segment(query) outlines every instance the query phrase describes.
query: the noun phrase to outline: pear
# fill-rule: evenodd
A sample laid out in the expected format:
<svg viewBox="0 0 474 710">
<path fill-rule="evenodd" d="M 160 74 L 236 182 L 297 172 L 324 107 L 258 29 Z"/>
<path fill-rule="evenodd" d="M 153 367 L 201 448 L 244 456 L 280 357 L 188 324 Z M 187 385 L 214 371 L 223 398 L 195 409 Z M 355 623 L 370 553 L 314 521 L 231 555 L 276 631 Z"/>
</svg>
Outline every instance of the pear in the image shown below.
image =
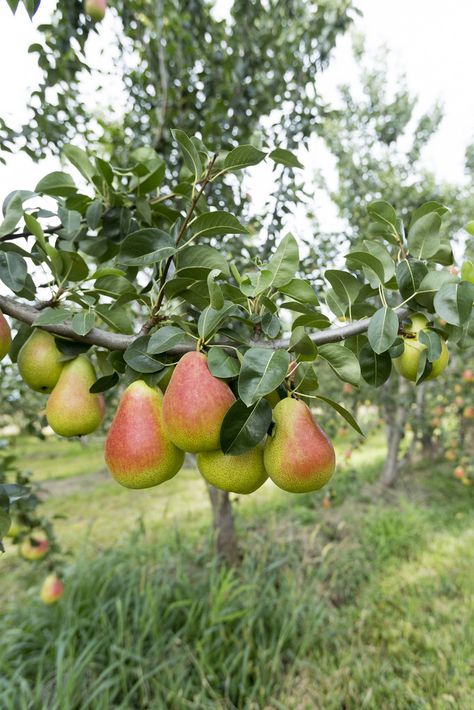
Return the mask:
<svg viewBox="0 0 474 710">
<path fill-rule="evenodd" d="M 182 450 L 190 452 L 211 451 L 220 449 L 220 429 L 226 413 L 235 400 L 233 393 L 227 384 L 210 373 L 205 355 L 198 352 L 189 352 L 182 357 L 175 368 L 163 399 L 163 413 L 165 425 L 171 441 Z"/>
<path fill-rule="evenodd" d="M 46 604 L 51 604 L 59 600 L 62 596 L 64 592 L 64 584 L 56 573 L 51 573 L 44 580 L 40 593 L 41 600 Z"/>
<path fill-rule="evenodd" d="M 105 459 L 111 474 L 116 481 L 127 488 L 140 489 L 157 485 L 173 477 L 180 469 L 184 461 L 184 452 L 178 449 L 170 440 L 164 428 L 162 412 L 163 395 L 160 391 L 149 386 L 141 379 L 129 385 L 122 397 L 106 439 L 105 448 Z"/>
<path fill-rule="evenodd" d="M 26 529 L 17 518 L 13 517 L 11 521 L 11 524 L 6 535 L 6 537 L 14 539 L 18 537 Z"/>
<path fill-rule="evenodd" d="M 92 432 L 98 428 L 103 418 L 105 409 L 103 396 L 98 394 L 90 394 L 89 389 L 96 380 L 95 371 L 89 359 L 85 355 L 81 355 L 74 360 L 66 362 L 56 385 L 48 399 L 46 407 L 46 415 L 48 423 L 57 434 L 67 437 L 86 435 Z"/>
<path fill-rule="evenodd" d="M 225 491 L 241 494 L 249 494 L 255 491 L 264 483 L 268 476 L 264 466 L 263 455 L 263 446 L 259 445 L 240 455 L 226 455 L 220 450 L 208 452 L 202 452 L 197 455 L 197 466 L 204 479 L 210 484 Z"/>
<path fill-rule="evenodd" d="M 416 382 L 419 362 L 422 353 L 427 347 L 419 341 L 419 332 L 426 329 L 427 319 L 423 314 L 415 314 L 411 319 L 409 330 L 415 337 L 404 337 L 404 350 L 402 354 L 393 360 L 394 366 L 398 373 L 410 381 Z M 449 353 L 445 341 L 441 336 L 441 353 L 439 358 L 432 363 L 432 370 L 425 380 L 431 380 L 439 376 L 447 366 L 449 359 Z"/>
<path fill-rule="evenodd" d="M 31 561 L 36 561 L 42 559 L 47 555 L 49 548 L 49 542 L 46 534 L 41 531 L 37 532 L 34 532 L 27 536 L 21 543 L 19 549 L 20 555 L 25 559 Z"/>
<path fill-rule="evenodd" d="M 309 492 L 320 489 L 329 481 L 335 471 L 335 453 L 331 441 L 315 421 L 309 407 L 302 401 L 288 397 L 279 402 L 273 410 L 274 430 L 265 445 L 264 456 L 264 465 L 270 477 L 276 485 L 288 492 L 297 493 Z"/>
<path fill-rule="evenodd" d="M 85 0 L 84 8 L 85 12 L 90 18 L 94 22 L 100 22 L 104 18 L 107 6 L 107 0 Z"/>
<path fill-rule="evenodd" d="M 11 335 L 11 330 L 9 325 L 2 312 L 0 310 L 0 360 L 2 360 L 9 352 L 12 340 Z"/>
<path fill-rule="evenodd" d="M 39 392 L 50 393 L 57 383 L 65 363 L 60 361 L 62 354 L 56 346 L 54 336 L 47 332 L 36 328 L 32 334 L 19 350 L 17 361 L 18 367 L 21 377 L 30 388 Z"/>
</svg>

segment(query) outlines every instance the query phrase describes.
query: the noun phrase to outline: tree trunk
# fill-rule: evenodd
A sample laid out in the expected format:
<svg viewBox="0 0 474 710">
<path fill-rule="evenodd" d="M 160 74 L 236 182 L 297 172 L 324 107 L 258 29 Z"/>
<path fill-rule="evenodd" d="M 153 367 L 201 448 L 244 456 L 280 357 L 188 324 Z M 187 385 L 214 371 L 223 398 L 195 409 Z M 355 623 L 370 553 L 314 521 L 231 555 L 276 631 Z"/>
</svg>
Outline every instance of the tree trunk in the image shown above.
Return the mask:
<svg viewBox="0 0 474 710">
<path fill-rule="evenodd" d="M 387 437 L 387 455 L 383 470 L 381 475 L 380 482 L 383 487 L 390 487 L 394 485 L 401 467 L 399 460 L 399 453 L 401 444 L 405 434 L 405 426 L 409 412 L 411 399 L 405 383 L 401 383 L 398 393 L 387 392 L 387 396 L 384 403 Z"/>
<path fill-rule="evenodd" d="M 215 532 L 215 540 L 216 554 L 220 561 L 228 566 L 237 566 L 240 562 L 241 558 L 236 535 L 231 501 L 228 493 L 220 490 L 208 484 L 208 491 L 211 503 L 213 518 L 213 524 Z"/>
</svg>

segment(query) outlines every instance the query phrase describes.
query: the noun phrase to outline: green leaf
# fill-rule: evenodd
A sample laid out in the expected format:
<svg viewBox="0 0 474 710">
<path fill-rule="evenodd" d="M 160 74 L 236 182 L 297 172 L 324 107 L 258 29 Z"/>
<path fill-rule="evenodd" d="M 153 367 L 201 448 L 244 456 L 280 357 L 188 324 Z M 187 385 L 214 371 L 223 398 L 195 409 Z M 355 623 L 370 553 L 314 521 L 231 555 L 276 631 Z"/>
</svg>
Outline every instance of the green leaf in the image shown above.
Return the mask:
<svg viewBox="0 0 474 710">
<path fill-rule="evenodd" d="M 119 254 L 117 258 L 117 262 L 126 266 L 137 266 L 142 267 L 154 264 L 168 258 L 173 255 L 176 251 L 175 243 L 171 235 L 159 229 L 152 228 L 135 231 L 129 234 L 123 241 L 121 245 Z"/>
<path fill-rule="evenodd" d="M 95 314 L 91 312 L 83 311 L 74 315 L 71 322 L 71 326 L 76 333 L 81 336 L 85 336 L 94 327 L 95 321 Z"/>
<path fill-rule="evenodd" d="M 328 280 L 337 296 L 345 303 L 352 304 L 356 299 L 362 286 L 361 282 L 353 275 L 347 272 L 339 270 L 326 270 L 324 274 L 325 278 Z"/>
<path fill-rule="evenodd" d="M 98 228 L 104 209 L 103 203 L 100 199 L 96 199 L 88 205 L 86 212 L 86 220 L 87 224 L 90 228 L 94 230 Z"/>
<path fill-rule="evenodd" d="M 210 301 L 210 306 L 215 310 L 220 310 L 224 305 L 224 297 L 222 292 L 219 286 L 215 280 L 221 273 L 219 269 L 213 269 L 209 274 L 207 278 L 207 285 L 209 293 Z"/>
<path fill-rule="evenodd" d="M 281 164 L 287 167 L 294 168 L 302 168 L 304 167 L 294 154 L 290 151 L 282 148 L 276 148 L 269 154 L 269 158 L 273 160 L 276 163 Z"/>
<path fill-rule="evenodd" d="M 373 351 L 369 344 L 365 344 L 361 349 L 359 356 L 362 378 L 370 385 L 374 387 L 379 387 L 387 381 L 391 373 L 392 367 L 392 360 L 388 352 L 378 354 Z"/>
<path fill-rule="evenodd" d="M 272 274 L 272 285 L 277 288 L 289 283 L 293 279 L 294 275 L 298 268 L 299 264 L 299 251 L 297 242 L 293 235 L 287 234 L 280 242 L 278 247 L 269 262 L 267 268 Z"/>
<path fill-rule="evenodd" d="M 72 281 L 76 282 L 85 280 L 88 276 L 88 266 L 82 257 L 76 252 L 70 252 L 62 251 L 58 253 L 61 263 L 61 267 L 57 270 L 60 277 L 66 281 Z"/>
<path fill-rule="evenodd" d="M 152 373 L 157 372 L 163 369 L 164 365 L 149 354 L 147 349 L 150 338 L 149 336 L 140 336 L 128 347 L 123 356 L 126 363 L 134 370 L 141 373 Z"/>
<path fill-rule="evenodd" d="M 71 176 L 61 171 L 55 171 L 42 178 L 35 187 L 35 192 L 53 196 L 59 196 L 66 197 L 75 193 L 77 189 Z"/>
<path fill-rule="evenodd" d="M 375 353 L 380 354 L 388 350 L 395 340 L 398 334 L 399 322 L 396 313 L 390 308 L 386 307 L 382 307 L 371 317 L 367 333 L 369 342 Z"/>
<path fill-rule="evenodd" d="M 359 362 L 355 354 L 350 350 L 342 345 L 334 344 L 327 344 L 319 347 L 318 351 L 319 355 L 322 359 L 326 360 L 330 367 L 341 380 L 356 386 L 360 385 L 360 380 L 361 374 Z"/>
<path fill-rule="evenodd" d="M 134 330 L 130 314 L 121 306 L 107 305 L 103 304 L 101 305 L 97 305 L 95 309 L 98 316 L 113 329 L 124 334 L 133 334 Z"/>
<path fill-rule="evenodd" d="M 385 201 L 380 200 L 371 202 L 367 207 L 367 212 L 372 219 L 383 224 L 397 232 L 398 217 L 395 210 L 390 204 Z"/>
<path fill-rule="evenodd" d="M 0 278 L 6 286 L 14 292 L 18 292 L 23 289 L 28 275 L 26 262 L 21 256 L 14 252 L 10 252 L 0 251 Z"/>
<path fill-rule="evenodd" d="M 314 394 L 319 389 L 319 383 L 314 363 L 310 362 L 303 362 L 299 363 L 294 376 L 294 387 L 300 392 L 306 394 Z"/>
<path fill-rule="evenodd" d="M 384 271 L 384 283 L 387 283 L 395 274 L 395 264 L 390 254 L 384 246 L 376 242 L 364 240 L 363 244 L 366 250 L 378 259 L 382 263 Z M 373 286 L 377 285 L 375 282 Z"/>
<path fill-rule="evenodd" d="M 241 279 L 240 286 L 240 291 L 246 296 L 253 298 L 271 287 L 273 280 L 273 273 L 269 270 L 264 268 L 259 270 L 256 272 L 250 272 Z"/>
<path fill-rule="evenodd" d="M 235 234 L 247 234 L 248 230 L 239 222 L 235 216 L 230 213 L 223 211 L 215 211 L 205 213 L 197 217 L 189 224 L 193 235 L 193 239 L 220 235 Z"/>
<path fill-rule="evenodd" d="M 184 131 L 177 129 L 171 131 L 173 137 L 178 143 L 186 165 L 193 174 L 194 174 L 195 182 L 201 177 L 203 170 L 202 164 L 199 155 L 198 151 L 194 144 Z"/>
<path fill-rule="evenodd" d="M 97 379 L 95 383 L 90 387 L 89 392 L 93 394 L 100 393 L 112 388 L 117 384 L 119 380 L 119 376 L 117 372 L 113 372 L 112 374 L 106 375 L 101 377 Z"/>
<path fill-rule="evenodd" d="M 225 158 L 224 163 L 224 171 L 239 170 L 260 163 L 265 158 L 266 154 L 251 145 L 242 145 L 230 151 Z"/>
<path fill-rule="evenodd" d="M 474 264 L 470 261 L 465 261 L 462 266 L 461 271 L 461 279 L 464 281 L 468 281 L 474 285 Z"/>
<path fill-rule="evenodd" d="M 458 283 L 458 278 L 454 275 L 444 270 L 429 271 L 420 283 L 416 297 L 416 301 L 421 305 L 430 309 L 433 307 L 434 297 L 440 287 L 446 283 Z"/>
<path fill-rule="evenodd" d="M 219 326 L 233 316 L 240 313 L 239 309 L 232 303 L 226 300 L 222 309 L 216 310 L 209 306 L 203 310 L 198 321 L 198 333 L 200 337 L 206 340 L 218 330 Z"/>
<path fill-rule="evenodd" d="M 288 371 L 289 356 L 286 350 L 271 350 L 267 348 L 251 348 L 245 352 L 238 382 L 238 388 L 239 396 L 246 405 L 250 406 L 262 397 L 276 389 L 284 380 Z"/>
<path fill-rule="evenodd" d="M 426 265 L 421 261 L 411 258 L 403 259 L 396 265 L 396 277 L 399 290 L 402 297 L 405 301 L 410 298 L 420 289 L 422 281 L 428 272 Z"/>
<path fill-rule="evenodd" d="M 236 455 L 244 453 L 258 445 L 265 436 L 271 423 L 272 415 L 271 405 L 264 399 L 260 399 L 252 405 L 247 407 L 241 400 L 237 400 L 230 408 L 224 418 L 221 429 L 220 440 L 221 449 L 225 454 Z"/>
<path fill-rule="evenodd" d="M 420 342 L 426 346 L 427 350 L 427 358 L 431 363 L 438 359 L 441 355 L 442 348 L 440 336 L 434 331 L 430 329 L 426 329 L 424 330 L 420 330 L 418 336 Z"/>
<path fill-rule="evenodd" d="M 311 285 L 308 281 L 299 278 L 295 278 L 287 283 L 279 287 L 279 291 L 299 302 L 317 306 L 319 303 L 317 296 Z"/>
<path fill-rule="evenodd" d="M 94 286 L 97 291 L 105 295 L 113 297 L 117 297 L 126 293 L 135 293 L 135 288 L 132 283 L 125 278 L 120 276 L 105 276 L 96 280 Z"/>
<path fill-rule="evenodd" d="M 276 338 L 280 332 L 282 327 L 280 319 L 275 315 L 270 312 L 267 312 L 263 315 L 261 323 L 262 329 L 265 335 L 272 339 Z"/>
<path fill-rule="evenodd" d="M 150 338 L 147 350 L 148 354 L 157 354 L 164 353 L 175 347 L 176 345 L 191 341 L 189 336 L 185 331 L 180 328 L 175 326 L 167 325 L 158 329 Z"/>
<path fill-rule="evenodd" d="M 313 361 L 317 355 L 317 348 L 303 326 L 298 326 L 293 330 L 290 338 L 289 351 L 297 356 L 298 361 L 307 361 L 305 360 Z"/>
<path fill-rule="evenodd" d="M 411 216 L 410 223 L 410 228 L 417 220 L 426 215 L 433 212 L 437 214 L 441 217 L 450 210 L 447 207 L 438 202 L 434 201 L 428 201 L 417 208 L 413 211 Z"/>
<path fill-rule="evenodd" d="M 384 266 L 378 258 L 368 252 L 360 251 L 355 251 L 350 253 L 346 256 L 346 260 L 354 265 L 354 268 L 368 268 L 374 273 L 379 283 L 382 284 L 385 282 L 385 273 Z"/>
<path fill-rule="evenodd" d="M 49 307 L 41 311 L 32 324 L 35 326 L 44 326 L 61 324 L 71 318 L 72 314 L 69 310 L 63 307 L 53 308 Z"/>
<path fill-rule="evenodd" d="M 459 283 L 447 283 L 441 286 L 434 298 L 434 306 L 439 316 L 452 325 L 461 325 L 468 321 L 471 314 L 474 297 L 474 285 L 467 281 L 463 281 Z"/>
<path fill-rule="evenodd" d="M 230 355 L 224 348 L 218 347 L 210 347 L 208 354 L 208 366 L 210 371 L 213 376 L 223 379 L 226 379 L 236 377 L 240 371 L 240 363 L 238 359 Z"/>
<path fill-rule="evenodd" d="M 75 167 L 88 182 L 92 182 L 93 177 L 98 173 L 90 160 L 86 152 L 77 146 L 70 144 L 68 144 L 63 147 L 62 152 L 63 156 Z"/>
<path fill-rule="evenodd" d="M 313 395 L 318 399 L 328 404 L 343 417 L 354 430 L 362 436 L 365 437 L 365 435 L 354 417 L 348 410 L 338 403 L 331 399 L 325 396 L 319 395 Z"/>
<path fill-rule="evenodd" d="M 188 270 L 201 270 L 203 278 L 207 278 L 207 272 L 217 268 L 225 275 L 229 275 L 229 265 L 227 260 L 223 254 L 213 247 L 206 245 L 190 246 L 180 250 L 177 255 L 177 267 L 180 276 L 185 276 Z"/>
<path fill-rule="evenodd" d="M 0 237 L 2 237 L 13 232 L 23 215 L 22 197 L 20 193 L 16 192 L 9 201 L 6 207 L 4 219 L 0 225 Z"/>
<path fill-rule="evenodd" d="M 438 250 L 440 246 L 440 238 L 439 233 L 441 225 L 441 217 L 434 211 L 424 215 L 415 221 L 411 227 L 408 234 L 408 244 L 411 255 L 419 259 L 426 259 L 433 256 Z"/>
<path fill-rule="evenodd" d="M 474 236 L 474 220 L 471 220 L 466 224 L 465 229 L 471 236 Z"/>
</svg>

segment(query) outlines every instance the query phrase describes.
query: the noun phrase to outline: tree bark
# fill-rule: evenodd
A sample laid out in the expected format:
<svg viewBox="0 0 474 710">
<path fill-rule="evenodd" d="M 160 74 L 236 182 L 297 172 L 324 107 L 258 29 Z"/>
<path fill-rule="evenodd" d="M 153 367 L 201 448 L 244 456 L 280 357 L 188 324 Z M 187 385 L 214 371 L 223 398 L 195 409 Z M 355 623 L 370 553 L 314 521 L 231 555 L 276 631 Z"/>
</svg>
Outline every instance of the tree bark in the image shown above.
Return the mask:
<svg viewBox="0 0 474 710">
<path fill-rule="evenodd" d="M 208 491 L 211 503 L 213 518 L 213 524 L 215 532 L 215 544 L 216 554 L 220 562 L 228 566 L 237 566 L 241 560 L 241 554 L 238 546 L 234 522 L 234 518 L 229 493 L 218 489 L 208 484 Z"/>
<path fill-rule="evenodd" d="M 384 404 L 387 438 L 387 454 L 380 480 L 381 486 L 387 488 L 394 485 L 398 476 L 401 466 L 399 459 L 400 447 L 405 434 L 405 426 L 409 411 L 411 400 L 408 390 L 404 382 L 402 382 L 398 392 L 394 393 L 388 391 Z"/>
</svg>

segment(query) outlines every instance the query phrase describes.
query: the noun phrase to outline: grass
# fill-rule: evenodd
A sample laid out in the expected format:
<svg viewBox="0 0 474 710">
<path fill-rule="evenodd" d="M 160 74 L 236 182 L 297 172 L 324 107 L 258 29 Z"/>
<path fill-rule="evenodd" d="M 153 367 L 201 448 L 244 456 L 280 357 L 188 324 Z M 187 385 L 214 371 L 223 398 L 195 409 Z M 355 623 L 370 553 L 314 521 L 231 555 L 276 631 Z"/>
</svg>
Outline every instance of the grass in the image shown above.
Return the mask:
<svg viewBox="0 0 474 710">
<path fill-rule="evenodd" d="M 449 464 L 421 467 L 401 481 L 397 492 L 380 500 L 373 485 L 383 460 L 382 442 L 375 440 L 339 471 L 333 486 L 334 504 L 328 511 L 321 507 L 322 495 L 287 496 L 271 485 L 236 504 L 239 536 L 246 555 L 240 570 L 219 570 L 213 559 L 208 506 L 201 481 L 191 469 L 158 489 L 140 493 L 125 491 L 99 475 L 82 490 L 78 478 L 49 483 L 54 494 L 46 504 L 50 513 L 68 512 L 68 520 L 58 521 L 59 535 L 75 548 L 67 573 L 65 598 L 55 607 L 45 607 L 38 599 L 38 584 L 44 572 L 17 562 L 16 556 L 7 555 L 0 561 L 3 607 L 0 622 L 0 706 L 6 710 L 51 710 L 162 708 L 300 710 L 447 708 L 467 710 L 474 706 L 474 681 L 471 664 L 474 635 L 474 523 L 472 517 L 473 491 L 452 477 Z"/>
</svg>

